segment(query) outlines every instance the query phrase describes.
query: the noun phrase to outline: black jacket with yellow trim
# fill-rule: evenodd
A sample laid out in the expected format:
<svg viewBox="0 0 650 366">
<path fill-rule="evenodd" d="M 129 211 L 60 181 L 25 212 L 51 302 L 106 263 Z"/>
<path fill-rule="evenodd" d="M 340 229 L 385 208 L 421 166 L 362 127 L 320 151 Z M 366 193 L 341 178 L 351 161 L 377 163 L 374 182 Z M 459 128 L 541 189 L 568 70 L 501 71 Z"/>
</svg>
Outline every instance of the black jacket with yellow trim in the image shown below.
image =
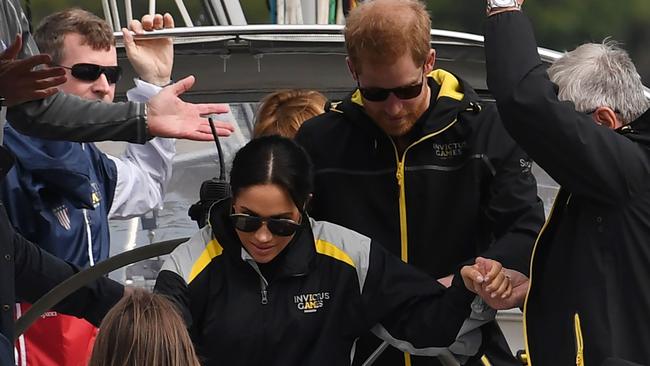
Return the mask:
<svg viewBox="0 0 650 366">
<path fill-rule="evenodd" d="M 650 110 L 636 120 L 616 131 L 597 125 L 589 115 L 576 111 L 572 103 L 559 101 L 556 87 L 550 80 L 537 52 L 535 37 L 529 19 L 521 11 L 496 15 L 488 19 L 486 26 L 486 49 L 488 84 L 495 97 L 505 125 L 516 140 L 562 187 L 555 201 L 554 207 L 534 249 L 530 286 L 525 307 L 525 323 L 528 357 L 533 366 L 556 365 L 601 365 L 605 360 L 622 359 L 650 366 L 650 219 Z"/>
<path fill-rule="evenodd" d="M 358 93 L 340 103 L 334 103 L 328 112 L 304 123 L 296 139 L 309 152 L 316 169 L 315 190 L 310 211 L 312 217 L 336 223 L 372 237 L 382 243 L 389 251 L 437 278 L 454 273 L 459 264 L 480 254 L 501 261 L 505 266 L 527 274 L 530 254 L 536 235 L 544 221 L 543 206 L 537 197 L 536 182 L 530 170 L 531 161 L 504 130 L 493 105 L 480 103 L 477 94 L 461 80 L 440 69 L 429 74 L 428 82 L 433 91 L 430 109 L 417 121 L 412 134 L 413 145 L 400 158 L 391 140 L 364 112 Z"/>
<path fill-rule="evenodd" d="M 349 98 L 339 103 L 333 103 L 329 111 L 303 124 L 296 139 L 308 152 L 315 166 L 315 190 L 310 212 L 314 218 L 336 223 L 372 237 L 384 245 L 388 251 L 437 278 L 454 273 L 458 265 L 479 255 L 501 261 L 507 267 L 528 274 L 530 256 L 536 236 L 544 221 L 543 205 L 537 196 L 536 181 L 531 172 L 531 161 L 504 130 L 495 107 L 492 103 L 482 103 L 473 89 L 451 73 L 435 69 L 427 78 L 432 91 L 429 109 L 418 120 L 410 134 L 412 144 L 403 156 L 399 156 L 392 141 L 365 113 L 358 90 Z M 432 361 L 419 360 L 419 364 L 438 364 Z M 399 356 L 386 354 L 385 358 L 395 359 Z"/>
<path fill-rule="evenodd" d="M 155 291 L 171 297 L 180 308 L 200 356 L 204 357 L 207 365 L 349 365 L 354 342 L 361 333 L 380 323 L 374 329 L 393 344 L 412 351 L 425 353 L 443 352 L 472 321 L 467 319 L 474 295 L 464 288 L 460 279 L 446 291 L 429 276 L 403 263 L 364 236 L 334 224 L 313 221 L 305 216 L 302 227 L 282 253 L 267 265 L 257 265 L 242 247 L 228 218 L 231 203 L 226 200 L 213 210 L 209 225 L 176 249 L 165 263 L 156 283 Z M 493 312 L 472 313 L 473 316 L 493 316 Z"/>
</svg>

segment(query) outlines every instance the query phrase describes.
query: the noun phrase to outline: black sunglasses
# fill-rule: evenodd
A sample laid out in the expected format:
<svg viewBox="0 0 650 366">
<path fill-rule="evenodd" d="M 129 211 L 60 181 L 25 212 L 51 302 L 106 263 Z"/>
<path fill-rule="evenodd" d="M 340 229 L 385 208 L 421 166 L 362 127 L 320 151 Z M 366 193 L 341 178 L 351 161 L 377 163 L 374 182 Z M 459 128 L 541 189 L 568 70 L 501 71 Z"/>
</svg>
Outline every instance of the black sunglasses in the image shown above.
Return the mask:
<svg viewBox="0 0 650 366">
<path fill-rule="evenodd" d="M 373 87 L 364 88 L 360 87 L 357 76 L 357 86 L 362 96 L 367 100 L 377 102 L 385 101 L 392 92 L 398 98 L 403 100 L 415 98 L 421 94 L 422 88 L 424 81 L 423 82 L 424 70 L 420 83 L 412 85 L 399 87 L 388 89 Z"/>
<path fill-rule="evenodd" d="M 95 81 L 103 74 L 106 76 L 107 80 L 110 84 L 114 84 L 118 82 L 121 77 L 122 71 L 121 66 L 101 66 L 96 64 L 84 63 L 78 63 L 70 67 L 59 65 L 54 65 L 71 70 L 72 76 L 80 80 L 87 81 Z"/>
<path fill-rule="evenodd" d="M 261 227 L 263 223 L 266 223 L 268 229 L 273 235 L 282 236 L 289 236 L 294 234 L 301 226 L 299 223 L 289 219 L 265 218 L 241 213 L 231 214 L 230 218 L 236 229 L 245 232 L 255 232 Z"/>
</svg>

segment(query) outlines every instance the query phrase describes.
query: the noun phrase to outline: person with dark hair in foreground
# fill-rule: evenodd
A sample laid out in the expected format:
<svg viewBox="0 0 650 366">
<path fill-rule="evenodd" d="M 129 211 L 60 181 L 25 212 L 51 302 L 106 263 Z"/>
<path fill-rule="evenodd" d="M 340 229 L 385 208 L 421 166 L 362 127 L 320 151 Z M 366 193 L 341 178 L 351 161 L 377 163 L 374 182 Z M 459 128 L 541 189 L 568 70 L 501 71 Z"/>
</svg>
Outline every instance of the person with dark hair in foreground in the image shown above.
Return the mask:
<svg viewBox="0 0 650 366">
<path fill-rule="evenodd" d="M 100 330 L 95 342 L 89 366 L 201 366 L 184 323 L 174 304 L 160 295 L 150 293 L 142 289 L 134 289 L 132 293 L 121 299 L 106 315 L 100 326 Z"/>
<path fill-rule="evenodd" d="M 371 328 L 381 338 L 402 349 L 422 353 L 444 350 L 455 341 L 459 334 L 491 320 L 494 313 L 467 288 L 483 293 L 483 299 L 496 309 L 512 305 L 512 286 L 520 283 L 514 270 L 508 274 L 497 261 L 482 259 L 475 266 L 464 266 L 448 290 L 426 274 L 392 256 L 370 238 L 335 224 L 311 219 L 305 210 L 313 188 L 313 168 L 304 150 L 291 140 L 275 135 L 254 139 L 241 149 L 234 158 L 230 179 L 233 197 L 215 203 L 210 212 L 208 225 L 174 250 L 159 274 L 155 287 L 156 292 L 169 296 L 180 308 L 199 355 L 206 358 L 206 365 L 342 365 L 350 363 L 356 339 Z"/>
<path fill-rule="evenodd" d="M 547 70 L 539 55 L 531 22 L 521 10 L 522 0 L 507 2 L 489 1 L 485 33 L 488 86 L 495 98 L 505 126 L 511 135 L 543 169 L 561 185 L 552 211 L 535 247 L 528 293 L 524 307 L 524 319 L 529 363 L 536 366 L 574 365 L 650 365 L 650 191 L 650 106 L 638 73 L 626 52 L 609 42 L 601 44 L 584 44 L 560 58 Z"/>
</svg>

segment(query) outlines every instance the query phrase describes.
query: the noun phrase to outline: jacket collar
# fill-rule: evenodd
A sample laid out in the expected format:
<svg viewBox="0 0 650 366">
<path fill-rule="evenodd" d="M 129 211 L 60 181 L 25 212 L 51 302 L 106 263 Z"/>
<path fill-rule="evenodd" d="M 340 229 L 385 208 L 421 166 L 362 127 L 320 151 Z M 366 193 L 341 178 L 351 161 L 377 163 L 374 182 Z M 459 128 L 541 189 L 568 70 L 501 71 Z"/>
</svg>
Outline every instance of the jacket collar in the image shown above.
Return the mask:
<svg viewBox="0 0 650 366">
<path fill-rule="evenodd" d="M 621 127 L 616 130 L 619 133 L 625 136 L 631 140 L 644 145 L 647 147 L 650 147 L 650 108 L 638 118 L 627 125 Z"/>
<path fill-rule="evenodd" d="M 311 229 L 310 220 L 308 216 L 303 213 L 302 218 L 302 228 L 296 233 L 291 241 L 279 256 L 272 260 L 275 270 L 273 278 L 305 275 L 311 270 L 316 253 L 313 233 Z M 212 228 L 213 235 L 222 246 L 226 254 L 233 260 L 243 262 L 252 259 L 244 249 L 230 220 L 229 216 L 231 212 L 232 202 L 230 198 L 217 202 L 210 211 L 209 222 Z"/>
<path fill-rule="evenodd" d="M 479 112 L 480 108 L 477 101 L 479 96 L 464 81 L 448 71 L 437 69 L 427 75 L 427 81 L 432 91 L 438 93 L 432 96 L 429 108 L 416 123 L 420 135 L 431 133 L 443 128 L 456 119 L 458 114 L 465 111 Z M 346 119 L 359 124 L 365 129 L 376 134 L 382 132 L 364 111 L 363 100 L 359 90 L 355 89 L 353 93 L 343 101 L 338 103 L 330 103 L 328 111 L 346 114 Z"/>
</svg>

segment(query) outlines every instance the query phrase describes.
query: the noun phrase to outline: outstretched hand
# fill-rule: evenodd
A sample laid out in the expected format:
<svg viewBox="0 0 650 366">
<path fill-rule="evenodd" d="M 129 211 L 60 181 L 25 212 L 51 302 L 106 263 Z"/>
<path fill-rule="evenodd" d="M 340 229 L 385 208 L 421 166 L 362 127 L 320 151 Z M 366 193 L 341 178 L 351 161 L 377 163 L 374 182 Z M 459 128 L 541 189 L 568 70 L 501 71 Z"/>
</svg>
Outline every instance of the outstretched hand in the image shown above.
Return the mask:
<svg viewBox="0 0 650 366">
<path fill-rule="evenodd" d="M 137 20 L 132 20 L 129 25 L 130 31 L 125 28 L 122 29 L 124 44 L 128 58 L 138 76 L 143 80 L 156 85 L 161 86 L 167 85 L 170 81 L 174 55 L 173 46 L 173 40 L 169 37 L 161 37 L 141 39 L 135 40 L 131 31 L 137 35 L 143 34 L 147 31 L 151 31 L 165 29 L 174 28 L 174 21 L 170 13 L 164 15 L 158 14 L 152 15 L 148 14 L 143 17 L 141 22 Z"/>
<path fill-rule="evenodd" d="M 163 88 L 161 92 L 151 98 L 148 102 L 148 123 L 149 133 L 154 136 L 165 137 L 171 137 L 201 141 L 209 141 L 213 139 L 207 118 L 201 117 L 206 115 L 228 113 L 229 107 L 224 104 L 194 104 L 185 102 L 178 97 L 191 88 L 195 81 L 194 76 L 189 76 L 167 87 Z M 219 136 L 228 136 L 234 131 L 234 127 L 229 123 L 215 120 L 215 127 Z"/>
<path fill-rule="evenodd" d="M 4 97 L 6 106 L 12 106 L 33 100 L 45 98 L 58 92 L 57 86 L 66 82 L 65 70 L 60 67 L 45 68 L 37 70 L 33 69 L 39 65 L 48 65 L 51 61 L 51 56 L 44 54 L 36 55 L 18 61 L 16 58 L 22 48 L 22 35 L 17 35 L 15 41 L 4 51 L 0 55 L 0 96 Z"/>
<path fill-rule="evenodd" d="M 504 269 L 500 262 L 485 258 L 478 257 L 474 265 L 469 266 L 465 266 L 461 269 L 461 273 L 465 286 L 471 291 L 482 297 L 484 301 L 494 309 L 499 310 L 509 309 L 522 305 L 528 288 L 528 278 L 519 272 L 508 269 Z"/>
</svg>

